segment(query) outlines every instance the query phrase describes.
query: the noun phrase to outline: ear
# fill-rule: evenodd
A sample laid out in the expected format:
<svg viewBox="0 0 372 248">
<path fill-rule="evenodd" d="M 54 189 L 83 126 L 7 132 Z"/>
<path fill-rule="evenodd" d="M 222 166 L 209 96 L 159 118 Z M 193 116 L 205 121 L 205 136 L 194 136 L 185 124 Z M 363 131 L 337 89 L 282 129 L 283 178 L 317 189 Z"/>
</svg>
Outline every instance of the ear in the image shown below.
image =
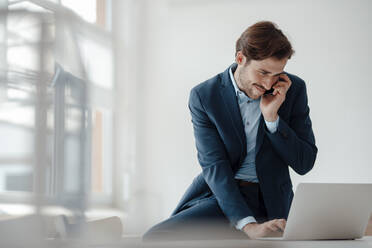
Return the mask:
<svg viewBox="0 0 372 248">
<path fill-rule="evenodd" d="M 241 65 L 245 64 L 246 60 L 246 58 L 241 51 L 238 51 L 235 58 L 235 62 L 239 65 Z"/>
</svg>

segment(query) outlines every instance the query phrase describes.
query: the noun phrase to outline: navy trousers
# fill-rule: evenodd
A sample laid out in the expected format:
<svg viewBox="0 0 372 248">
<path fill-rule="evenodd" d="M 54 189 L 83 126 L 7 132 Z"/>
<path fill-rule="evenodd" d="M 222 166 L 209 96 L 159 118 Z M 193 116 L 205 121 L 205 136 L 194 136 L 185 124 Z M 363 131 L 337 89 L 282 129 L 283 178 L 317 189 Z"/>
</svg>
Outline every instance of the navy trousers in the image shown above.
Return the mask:
<svg viewBox="0 0 372 248">
<path fill-rule="evenodd" d="M 143 241 L 181 240 L 202 240 L 225 239 L 246 239 L 247 237 L 242 231 L 238 230 L 230 224 L 220 208 L 214 195 L 211 193 L 208 195 L 204 196 L 200 199 L 197 199 L 188 205 L 183 207 L 181 211 L 174 213 L 171 217 L 149 229 L 143 236 Z M 267 220 L 267 215 L 261 191 L 258 184 L 252 184 L 254 185 L 240 186 L 240 190 L 246 202 L 254 214 L 254 216 L 259 223 L 263 222 Z"/>
</svg>

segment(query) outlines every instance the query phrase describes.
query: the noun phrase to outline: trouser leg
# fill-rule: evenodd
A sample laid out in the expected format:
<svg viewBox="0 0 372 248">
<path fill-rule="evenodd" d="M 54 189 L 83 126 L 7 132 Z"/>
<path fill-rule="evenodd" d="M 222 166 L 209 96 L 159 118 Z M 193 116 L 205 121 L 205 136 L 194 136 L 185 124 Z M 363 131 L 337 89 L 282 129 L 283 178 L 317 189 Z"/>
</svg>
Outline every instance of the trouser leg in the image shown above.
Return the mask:
<svg viewBox="0 0 372 248">
<path fill-rule="evenodd" d="M 156 225 L 146 232 L 143 237 L 143 241 L 166 240 L 184 240 L 191 239 L 196 240 L 205 239 L 242 239 L 247 238 L 243 232 L 230 225 L 228 220 L 220 208 L 214 196 L 196 201 L 193 205 L 179 212 L 168 219 Z M 244 199 L 254 214 L 254 216 L 259 223 L 263 222 L 267 220 L 267 215 L 262 196 L 262 194 L 257 183 L 257 185 L 245 187 L 239 187 Z"/>
<path fill-rule="evenodd" d="M 203 240 L 214 239 L 245 238 L 244 233 L 232 227 L 220 208 L 215 198 L 202 199 L 192 206 L 180 212 L 166 220 L 156 225 L 146 232 L 143 237 L 143 241 L 166 240 L 185 240 L 189 239 L 198 240 L 205 239 Z"/>
</svg>

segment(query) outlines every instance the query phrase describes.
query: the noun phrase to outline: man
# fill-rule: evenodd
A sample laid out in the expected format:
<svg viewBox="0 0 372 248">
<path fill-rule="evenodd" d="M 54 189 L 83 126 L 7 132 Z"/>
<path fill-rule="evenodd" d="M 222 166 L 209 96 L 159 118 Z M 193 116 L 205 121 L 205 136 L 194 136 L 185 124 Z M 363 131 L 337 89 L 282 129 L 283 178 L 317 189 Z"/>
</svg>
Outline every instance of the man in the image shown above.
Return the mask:
<svg viewBox="0 0 372 248">
<path fill-rule="evenodd" d="M 279 235 L 283 232 L 293 196 L 292 185 L 289 173 L 289 167 L 302 176 L 312 169 L 317 153 L 309 112 L 305 82 L 298 77 L 283 71 L 286 64 L 294 52 L 290 43 L 284 34 L 273 23 L 264 21 L 254 24 L 246 30 L 236 42 L 236 50 L 235 63 L 222 73 L 198 85 L 191 90 L 189 102 L 199 162 L 203 172 L 196 177 L 170 218 L 150 229 L 144 236 L 144 240 L 169 239 L 189 239 L 234 238 L 243 236 L 253 239 L 266 236 Z M 269 89 L 273 89 L 272 94 L 265 94 Z"/>
</svg>

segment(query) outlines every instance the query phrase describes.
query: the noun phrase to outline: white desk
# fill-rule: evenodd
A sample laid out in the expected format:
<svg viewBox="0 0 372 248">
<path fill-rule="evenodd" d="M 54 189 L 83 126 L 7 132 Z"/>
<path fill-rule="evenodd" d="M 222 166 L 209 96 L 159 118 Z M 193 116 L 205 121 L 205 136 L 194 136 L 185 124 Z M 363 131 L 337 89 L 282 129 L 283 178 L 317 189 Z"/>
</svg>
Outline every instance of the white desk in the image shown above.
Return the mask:
<svg viewBox="0 0 372 248">
<path fill-rule="evenodd" d="M 207 248 L 245 248 L 249 247 L 262 248 L 292 248 L 290 247 L 297 248 L 321 248 L 325 247 L 330 248 L 372 248 L 372 236 L 369 236 L 359 240 L 348 240 L 338 241 L 334 240 L 326 241 L 285 241 L 263 240 L 231 240 L 209 241 L 188 241 L 153 243 L 143 243 L 139 246 L 135 246 L 135 243 L 132 243 L 133 247 L 138 247 L 165 248 L 169 247 L 176 248 L 196 247 Z"/>
<path fill-rule="evenodd" d="M 44 247 L 52 248 L 56 247 L 77 248 L 75 247 L 84 248 L 158 248 L 252 248 L 250 247 L 257 248 L 372 248 L 372 235 L 359 240 L 327 241 L 285 241 L 263 240 L 218 240 L 188 241 L 178 241 L 162 242 L 144 243 L 141 241 L 141 237 L 135 236 L 137 237 L 125 237 L 122 239 L 115 242 L 102 244 L 88 244 L 84 242 L 80 243 L 57 240 L 56 241 L 50 240 L 46 242 Z M 35 246 L 36 248 L 41 246 Z"/>
</svg>

